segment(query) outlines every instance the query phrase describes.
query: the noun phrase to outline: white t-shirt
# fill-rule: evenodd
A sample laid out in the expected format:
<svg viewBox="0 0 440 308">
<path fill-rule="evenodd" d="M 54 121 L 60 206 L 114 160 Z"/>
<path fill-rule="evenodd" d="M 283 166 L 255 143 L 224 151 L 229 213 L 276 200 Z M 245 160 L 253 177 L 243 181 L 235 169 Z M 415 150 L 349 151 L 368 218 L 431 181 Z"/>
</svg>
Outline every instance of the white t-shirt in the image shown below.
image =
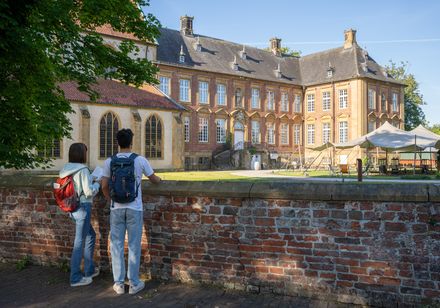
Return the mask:
<svg viewBox="0 0 440 308">
<path fill-rule="evenodd" d="M 136 179 L 136 184 L 139 188 L 138 190 L 138 194 L 136 198 L 133 202 L 127 203 L 118 203 L 111 200 L 111 210 L 118 209 L 123 209 L 127 208 L 139 211 L 143 211 L 142 202 L 142 198 L 141 181 L 143 175 L 151 176 L 154 172 L 148 161 L 145 157 L 141 156 L 137 156 L 134 162 L 135 175 Z M 111 168 L 110 170 L 111 158 L 109 158 L 104 162 L 103 173 L 104 177 L 110 178 Z M 128 157 L 133 153 L 117 153 L 116 155 L 119 157 Z"/>
</svg>

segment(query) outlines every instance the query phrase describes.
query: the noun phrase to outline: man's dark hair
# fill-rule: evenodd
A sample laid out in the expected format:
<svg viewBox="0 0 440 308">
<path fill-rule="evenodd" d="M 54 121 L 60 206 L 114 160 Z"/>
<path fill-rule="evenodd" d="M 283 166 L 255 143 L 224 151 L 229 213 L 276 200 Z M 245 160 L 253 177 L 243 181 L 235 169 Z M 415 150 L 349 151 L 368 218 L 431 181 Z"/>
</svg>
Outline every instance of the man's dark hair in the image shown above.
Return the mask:
<svg viewBox="0 0 440 308">
<path fill-rule="evenodd" d="M 74 163 L 86 163 L 87 155 L 86 156 L 87 150 L 87 146 L 83 143 L 74 143 L 70 146 L 69 151 L 69 162 Z"/>
<path fill-rule="evenodd" d="M 131 146 L 133 137 L 133 132 L 130 130 L 132 129 L 122 129 L 118 131 L 116 137 L 120 148 L 128 148 Z"/>
</svg>

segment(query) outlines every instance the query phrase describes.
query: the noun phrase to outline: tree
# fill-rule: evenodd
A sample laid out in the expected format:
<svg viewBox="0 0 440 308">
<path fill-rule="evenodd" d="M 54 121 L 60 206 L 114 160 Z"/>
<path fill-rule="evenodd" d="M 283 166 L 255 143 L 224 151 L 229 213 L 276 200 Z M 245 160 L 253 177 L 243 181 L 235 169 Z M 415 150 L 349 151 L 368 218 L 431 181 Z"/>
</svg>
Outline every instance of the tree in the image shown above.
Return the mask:
<svg viewBox="0 0 440 308">
<path fill-rule="evenodd" d="M 440 124 L 435 124 L 428 129 L 435 133 L 439 135 L 440 135 Z"/>
<path fill-rule="evenodd" d="M 141 40 L 153 42 L 159 34 L 160 23 L 152 14 L 144 15 L 140 7 L 149 5 L 148 0 L 8 0 L 0 2 L 0 80 L 0 167 L 9 168 L 27 168 L 44 167 L 50 165 L 50 159 L 38 155 L 38 150 L 64 137 L 69 137 L 71 127 L 67 114 L 72 112 L 71 106 L 57 85 L 61 82 L 69 80 L 76 81 L 80 90 L 86 92 L 92 97 L 97 97 L 90 86 L 99 77 L 112 78 L 138 86 L 144 83 L 158 83 L 154 77 L 157 67 L 146 59 L 131 59 L 128 54 L 139 51 L 132 42 L 124 41 L 118 50 L 105 46 L 102 37 L 94 32 L 96 27 L 108 24 L 116 31 L 131 33 Z"/>
<path fill-rule="evenodd" d="M 290 56 L 299 57 L 301 56 L 301 51 L 291 49 L 288 47 L 281 47 L 280 50 L 281 54 Z M 270 53 L 271 49 L 272 48 L 268 47 L 263 49 L 263 50 L 269 51 Z"/>
<path fill-rule="evenodd" d="M 408 62 L 402 62 L 398 65 L 390 60 L 390 64 L 386 66 L 387 73 L 392 77 L 397 80 L 404 82 L 406 86 L 404 90 L 404 98 L 405 120 L 405 130 L 410 130 L 416 127 L 421 124 L 426 125 L 427 123 L 424 112 L 421 108 L 422 105 L 426 104 L 421 93 L 419 89 L 419 84 L 416 80 L 414 75 L 407 72 Z"/>
</svg>

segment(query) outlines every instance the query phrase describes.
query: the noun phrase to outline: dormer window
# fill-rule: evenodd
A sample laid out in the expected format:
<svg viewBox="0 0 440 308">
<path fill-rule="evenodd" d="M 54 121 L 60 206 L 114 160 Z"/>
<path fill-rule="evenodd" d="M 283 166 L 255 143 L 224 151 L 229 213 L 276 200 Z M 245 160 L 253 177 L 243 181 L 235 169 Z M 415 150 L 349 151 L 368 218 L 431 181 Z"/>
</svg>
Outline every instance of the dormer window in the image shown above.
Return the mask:
<svg viewBox="0 0 440 308">
<path fill-rule="evenodd" d="M 183 45 L 181 45 L 181 47 L 179 55 L 179 63 L 185 63 L 185 54 L 183 49 Z"/>
<path fill-rule="evenodd" d="M 245 49 L 245 45 L 243 45 L 243 48 L 241 52 L 240 50 L 240 57 L 244 60 L 246 60 L 247 56 L 246 50 Z"/>
<path fill-rule="evenodd" d="M 232 68 L 234 71 L 238 71 L 239 68 L 238 65 L 236 56 L 234 56 L 234 61 L 232 63 Z"/>
<path fill-rule="evenodd" d="M 327 78 L 329 78 L 333 77 L 333 73 L 334 69 L 332 66 L 330 62 L 328 64 L 327 74 Z"/>
<path fill-rule="evenodd" d="M 202 46 L 200 42 L 200 37 L 198 36 L 195 45 L 194 43 L 194 48 L 197 52 L 201 52 L 202 50 Z"/>
<path fill-rule="evenodd" d="M 279 62 L 276 71 L 275 69 L 275 74 L 276 78 L 280 79 L 282 77 L 281 68 L 280 70 L 280 66 Z"/>
</svg>

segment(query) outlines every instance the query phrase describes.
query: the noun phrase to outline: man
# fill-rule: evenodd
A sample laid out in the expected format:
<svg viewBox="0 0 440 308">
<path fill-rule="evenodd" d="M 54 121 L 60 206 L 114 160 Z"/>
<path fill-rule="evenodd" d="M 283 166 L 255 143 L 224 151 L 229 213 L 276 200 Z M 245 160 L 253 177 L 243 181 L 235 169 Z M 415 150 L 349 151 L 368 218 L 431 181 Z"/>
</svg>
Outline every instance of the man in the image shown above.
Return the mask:
<svg viewBox="0 0 440 308">
<path fill-rule="evenodd" d="M 142 290 L 145 286 L 144 282 L 139 280 L 139 272 L 143 223 L 143 213 L 141 184 L 142 174 L 146 175 L 152 183 L 156 184 L 161 181 L 160 177 L 156 176 L 147 159 L 141 156 L 132 155 L 132 146 L 133 134 L 130 129 L 123 129 L 118 132 L 116 136 L 120 150 L 115 156 L 106 160 L 104 164 L 102 187 L 103 192 L 108 201 L 110 200 L 111 211 L 110 218 L 110 247 L 112 259 L 112 268 L 114 280 L 113 288 L 117 294 L 125 294 L 125 264 L 124 251 L 125 233 L 128 232 L 128 270 L 127 275 L 130 284 L 129 289 L 129 294 L 135 294 Z M 128 161 L 132 160 L 132 168 L 134 168 L 135 182 L 137 195 L 133 196 L 134 201 L 125 203 L 115 201 L 115 190 L 116 168 L 112 161 L 124 160 Z"/>
</svg>

